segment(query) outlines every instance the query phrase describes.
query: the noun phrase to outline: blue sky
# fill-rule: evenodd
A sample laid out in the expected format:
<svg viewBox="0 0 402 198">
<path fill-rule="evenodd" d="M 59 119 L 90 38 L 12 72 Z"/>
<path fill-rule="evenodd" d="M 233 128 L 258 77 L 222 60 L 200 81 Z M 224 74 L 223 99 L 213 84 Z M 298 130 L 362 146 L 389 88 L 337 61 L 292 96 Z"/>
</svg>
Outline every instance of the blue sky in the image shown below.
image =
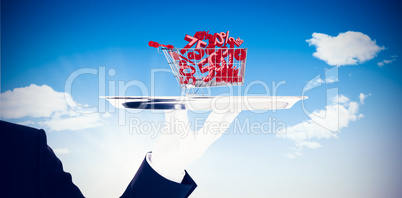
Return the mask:
<svg viewBox="0 0 402 198">
<path fill-rule="evenodd" d="M 247 85 L 258 80 L 267 84 L 272 92 L 272 83 L 287 82 L 277 90 L 277 95 L 302 95 L 303 88 L 318 75 L 325 81 L 325 71 L 337 69 L 338 81 L 320 86 L 305 93 L 309 98 L 303 105 L 299 102 L 289 110 L 262 113 L 242 112 L 238 117 L 240 121 L 263 122 L 273 118 L 288 125 L 289 133 L 302 129 L 316 132 L 311 139 L 300 140 L 287 136 L 282 138 L 273 134 L 236 134 L 234 127 L 210 148 L 204 156 L 188 168 L 189 172 L 199 185 L 193 197 L 293 197 L 400 197 L 401 169 L 402 161 L 399 153 L 402 137 L 399 132 L 402 123 L 399 115 L 401 91 L 401 59 L 402 53 L 401 4 L 396 1 L 269 1 L 263 2 L 251 1 L 210 2 L 150 1 L 12 1 L 6 0 L 1 2 L 1 119 L 30 125 L 47 131 L 49 144 L 55 149 L 63 162 L 66 170 L 72 173 L 74 181 L 88 197 L 115 197 L 121 194 L 143 159 L 145 153 L 151 150 L 156 141 L 152 134 L 130 134 L 130 124 L 119 126 L 119 120 L 139 118 L 144 122 L 161 122 L 164 114 L 148 112 L 125 113 L 122 118 L 114 108 L 98 96 L 119 94 L 107 85 L 136 81 L 151 90 L 151 69 L 170 69 L 164 57 L 147 44 L 151 40 L 183 48 L 187 43 L 184 39 L 185 34 L 193 35 L 196 31 L 227 32 L 244 40 L 242 47 L 248 48 L 245 85 L 233 93 L 244 95 Z M 325 56 L 313 56 L 319 45 L 309 45 L 308 40 L 313 38 L 313 33 L 322 33 L 334 39 L 349 31 L 362 33 L 356 40 L 368 36 L 380 50 L 368 53 L 366 48 L 353 45 L 353 51 L 361 51 L 366 58 L 354 65 L 331 65 L 325 57 L 332 61 L 338 55 L 331 52 L 340 43 L 354 43 L 349 40 L 333 40 L 332 46 L 322 42 L 326 47 Z M 299 125 L 313 119 L 304 110 L 310 112 L 324 110 L 332 105 L 327 103 L 327 89 L 337 90 L 338 94 L 345 97 L 341 106 L 347 110 L 345 114 L 340 114 L 343 124 L 340 131 L 329 137 L 311 124 L 304 128 Z M 70 94 L 75 101 L 82 105 L 98 107 L 98 113 L 80 115 L 66 108 L 64 97 L 65 87 L 68 77 L 76 71 L 97 72 L 80 75 L 73 81 Z M 180 95 L 180 88 L 170 73 L 157 73 L 155 95 Z M 127 89 L 126 95 L 148 95 L 135 86 Z M 266 94 L 261 86 L 251 86 L 249 94 Z M 322 147 L 296 146 L 303 142 L 314 142 Z M 213 96 L 227 92 L 226 87 L 212 90 Z M 99 89 L 99 80 L 103 71 L 106 87 Z M 20 101 L 23 106 L 6 106 L 11 101 Z M 37 107 L 28 101 L 38 101 L 44 103 Z M 193 112 L 189 116 L 207 116 Z M 108 75 L 111 68 L 116 75 Z M 297 157 L 290 159 L 288 153 Z M 350 107 L 354 105 L 359 107 L 355 110 Z M 45 102 L 43 98 L 52 99 Z"/>
</svg>

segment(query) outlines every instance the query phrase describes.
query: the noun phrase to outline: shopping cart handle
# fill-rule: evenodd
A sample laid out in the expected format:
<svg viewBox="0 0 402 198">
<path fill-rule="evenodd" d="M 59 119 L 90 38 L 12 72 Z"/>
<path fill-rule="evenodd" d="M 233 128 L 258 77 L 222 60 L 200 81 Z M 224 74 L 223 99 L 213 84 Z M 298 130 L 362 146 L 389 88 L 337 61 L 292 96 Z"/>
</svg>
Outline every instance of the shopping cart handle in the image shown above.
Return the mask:
<svg viewBox="0 0 402 198">
<path fill-rule="evenodd" d="M 149 41 L 149 43 L 148 43 L 150 47 L 152 47 L 157 48 L 161 46 L 161 47 L 165 47 L 169 49 L 173 49 L 175 47 L 172 45 L 163 45 L 153 41 Z"/>
<path fill-rule="evenodd" d="M 158 48 L 159 46 L 159 44 L 158 43 L 153 41 L 149 41 L 149 43 L 148 43 L 150 47 Z"/>
</svg>

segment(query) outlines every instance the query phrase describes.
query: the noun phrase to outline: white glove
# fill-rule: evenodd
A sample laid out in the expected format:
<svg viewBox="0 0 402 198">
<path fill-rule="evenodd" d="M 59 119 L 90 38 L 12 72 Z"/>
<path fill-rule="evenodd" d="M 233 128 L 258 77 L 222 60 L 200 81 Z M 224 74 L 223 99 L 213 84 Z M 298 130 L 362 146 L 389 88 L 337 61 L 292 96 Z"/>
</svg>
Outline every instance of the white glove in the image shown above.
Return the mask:
<svg viewBox="0 0 402 198">
<path fill-rule="evenodd" d="M 187 166 L 202 156 L 210 145 L 218 139 L 226 130 L 240 112 L 236 111 L 221 113 L 211 112 L 202 128 L 198 131 L 190 131 L 190 125 L 188 121 L 187 110 L 165 110 L 165 120 L 169 129 L 163 131 L 151 155 L 147 157 L 147 159 L 153 169 L 164 177 L 180 184 L 185 174 L 184 170 Z"/>
</svg>

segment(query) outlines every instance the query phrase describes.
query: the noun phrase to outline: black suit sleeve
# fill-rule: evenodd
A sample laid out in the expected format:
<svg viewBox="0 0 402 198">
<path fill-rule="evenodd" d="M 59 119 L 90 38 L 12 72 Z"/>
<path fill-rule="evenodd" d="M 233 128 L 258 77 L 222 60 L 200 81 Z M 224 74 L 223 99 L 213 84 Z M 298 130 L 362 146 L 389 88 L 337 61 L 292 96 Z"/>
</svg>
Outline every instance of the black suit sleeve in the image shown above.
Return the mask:
<svg viewBox="0 0 402 198">
<path fill-rule="evenodd" d="M 128 186 L 121 198 L 140 198 L 144 197 L 149 198 L 163 198 L 167 197 L 172 198 L 181 198 L 188 197 L 193 191 L 197 186 L 191 177 L 186 173 L 181 184 L 171 181 L 165 178 L 160 175 L 148 164 L 145 158 L 136 174 Z"/>
<path fill-rule="evenodd" d="M 52 150 L 47 145 L 46 135 L 44 131 L 24 126 L 2 121 L 0 120 L 1 137 L 0 138 L 0 157 L 1 161 L 0 166 L 1 173 L 0 176 L 0 197 L 15 198 L 23 198 L 27 197 L 32 198 L 80 198 L 84 197 L 78 188 L 73 184 L 71 174 L 64 172 L 61 161 L 56 156 Z"/>
<path fill-rule="evenodd" d="M 78 188 L 72 181 L 72 176 L 68 173 L 64 172 L 62 164 L 47 143 L 45 131 L 6 122 L 0 120 L 0 127 L 1 131 L 0 136 L 0 160 L 1 158 L 0 168 L 3 172 L 0 176 L 0 197 L 15 198 L 25 197 L 36 198 L 80 198 L 84 197 Z M 166 179 L 153 170 L 145 159 L 139 169 L 122 196 L 124 198 L 148 198 L 171 197 L 173 198 L 188 197 L 196 187 L 195 183 L 187 173 L 186 174 L 181 184 Z"/>
<path fill-rule="evenodd" d="M 52 149 L 48 147 L 45 133 L 43 130 L 39 130 L 40 133 L 39 138 L 39 162 L 40 188 L 41 196 L 44 197 L 72 198 L 80 198 L 84 197 L 78 188 L 72 181 L 72 178 L 70 174 L 63 171 L 62 163 L 61 162 L 54 153 Z"/>
</svg>

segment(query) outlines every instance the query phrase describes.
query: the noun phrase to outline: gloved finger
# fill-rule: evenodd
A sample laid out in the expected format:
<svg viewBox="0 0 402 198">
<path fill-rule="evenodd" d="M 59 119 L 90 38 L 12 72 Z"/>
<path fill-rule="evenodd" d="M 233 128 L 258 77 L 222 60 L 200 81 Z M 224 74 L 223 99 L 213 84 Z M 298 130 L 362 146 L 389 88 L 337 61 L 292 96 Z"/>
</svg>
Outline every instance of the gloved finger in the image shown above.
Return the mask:
<svg viewBox="0 0 402 198">
<path fill-rule="evenodd" d="M 188 123 L 187 111 L 183 110 L 166 110 L 164 111 L 165 115 L 165 121 L 164 126 L 160 132 L 161 134 L 154 148 L 155 149 L 163 148 L 170 145 L 176 145 L 180 136 L 179 136 L 182 132 L 178 123 Z"/>
<path fill-rule="evenodd" d="M 200 144 L 202 144 L 206 147 L 208 147 L 220 137 L 221 137 L 223 133 L 227 130 L 233 121 L 237 116 L 240 112 L 241 111 L 228 111 L 223 113 L 219 113 L 214 111 L 212 111 L 210 115 L 209 115 L 202 128 L 199 132 L 198 130 L 197 138 Z"/>
<path fill-rule="evenodd" d="M 167 131 L 171 134 L 174 135 L 178 135 L 181 137 L 187 135 L 190 130 L 190 125 L 188 119 L 187 110 L 166 110 L 165 113 L 165 119 L 166 127 L 168 127 Z"/>
</svg>

